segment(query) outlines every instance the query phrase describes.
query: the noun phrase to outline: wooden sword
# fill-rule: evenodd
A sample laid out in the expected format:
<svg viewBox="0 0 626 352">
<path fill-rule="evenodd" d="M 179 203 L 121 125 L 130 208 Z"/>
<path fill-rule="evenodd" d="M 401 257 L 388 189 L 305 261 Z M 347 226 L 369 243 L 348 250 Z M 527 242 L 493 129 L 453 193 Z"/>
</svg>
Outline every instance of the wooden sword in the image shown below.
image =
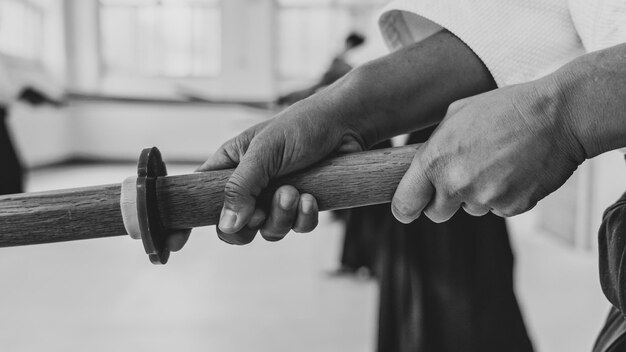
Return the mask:
<svg viewBox="0 0 626 352">
<path fill-rule="evenodd" d="M 165 166 L 157 147 L 143 149 L 139 160 L 138 175 L 128 178 L 122 183 L 51 191 L 0 196 L 0 247 L 7 247 L 127 235 L 143 241 L 144 249 L 154 264 L 164 264 L 170 255 L 164 240 L 172 231 L 188 230 L 198 227 L 217 224 L 223 203 L 224 185 L 234 170 L 224 170 L 173 176 L 166 176 Z M 349 208 L 390 202 L 399 181 L 408 168 L 419 145 L 382 149 L 344 155 L 324 160 L 311 167 L 272 181 L 258 200 L 265 203 L 278 187 L 285 184 L 294 185 L 300 192 L 312 194 L 317 199 L 320 211 Z"/>
</svg>

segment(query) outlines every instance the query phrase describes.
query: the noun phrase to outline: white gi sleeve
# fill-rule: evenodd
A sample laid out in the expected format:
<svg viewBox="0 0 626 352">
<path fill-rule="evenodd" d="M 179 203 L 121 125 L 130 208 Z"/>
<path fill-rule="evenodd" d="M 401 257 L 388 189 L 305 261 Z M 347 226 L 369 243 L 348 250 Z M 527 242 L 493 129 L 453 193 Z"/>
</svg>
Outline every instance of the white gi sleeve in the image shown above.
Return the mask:
<svg viewBox="0 0 626 352">
<path fill-rule="evenodd" d="M 585 47 L 588 52 L 604 49 L 613 46 L 626 42 L 626 1 L 622 0 L 569 0 L 572 19 Z"/>
<path fill-rule="evenodd" d="M 421 40 L 444 28 L 462 40 L 484 62 L 499 87 L 528 81 L 547 75 L 585 52 L 569 12 L 568 0 L 395 0 L 386 6 L 379 20 L 380 29 L 387 44 L 392 50 Z"/>
</svg>

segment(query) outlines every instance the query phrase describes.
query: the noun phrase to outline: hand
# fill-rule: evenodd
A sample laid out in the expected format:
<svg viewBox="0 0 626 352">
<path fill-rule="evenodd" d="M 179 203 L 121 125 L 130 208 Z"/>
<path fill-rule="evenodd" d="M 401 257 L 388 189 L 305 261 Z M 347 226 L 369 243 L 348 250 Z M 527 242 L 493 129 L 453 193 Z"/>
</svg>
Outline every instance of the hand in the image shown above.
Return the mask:
<svg viewBox="0 0 626 352">
<path fill-rule="evenodd" d="M 364 150 L 366 144 L 359 131 L 353 128 L 345 121 L 344 116 L 360 116 L 352 113 L 346 115 L 342 108 L 332 108 L 333 94 L 327 95 L 322 94 L 299 102 L 269 121 L 256 125 L 222 145 L 197 171 L 205 171 L 229 168 L 236 168 L 225 187 L 225 199 L 218 229 L 218 234 L 221 239 L 232 244 L 246 244 L 252 241 L 259 229 L 264 238 L 271 241 L 281 240 L 291 229 L 297 232 L 309 232 L 317 225 L 318 209 L 316 199 L 311 194 L 299 194 L 298 190 L 291 186 L 283 186 L 276 190 L 269 209 L 262 209 L 256 205 L 256 199 L 272 178 L 278 177 L 306 167 L 336 152 L 354 152 Z"/>
<path fill-rule="evenodd" d="M 305 99 L 316 92 L 312 89 L 305 89 L 297 91 L 279 97 L 276 101 L 276 104 L 289 106 L 301 100 Z"/>
<path fill-rule="evenodd" d="M 551 80 L 546 79 L 538 81 L 499 89 L 455 102 L 450 106 L 444 119 L 428 141 L 417 153 L 412 164 L 400 183 L 392 201 L 392 211 L 398 220 L 405 223 L 415 220 L 422 212 L 433 221 L 442 222 L 450 219 L 461 206 L 470 215 L 481 216 L 490 211 L 499 216 L 512 216 L 529 210 L 540 200 L 561 186 L 585 158 L 585 153 L 572 132 L 566 109 L 562 109 L 560 94 Z"/>
</svg>

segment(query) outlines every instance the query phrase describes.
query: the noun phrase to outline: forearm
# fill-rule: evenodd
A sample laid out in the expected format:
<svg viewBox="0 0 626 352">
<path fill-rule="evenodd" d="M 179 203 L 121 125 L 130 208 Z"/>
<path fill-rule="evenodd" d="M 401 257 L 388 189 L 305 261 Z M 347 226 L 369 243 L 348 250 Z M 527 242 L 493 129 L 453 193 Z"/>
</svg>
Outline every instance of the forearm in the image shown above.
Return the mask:
<svg viewBox="0 0 626 352">
<path fill-rule="evenodd" d="M 619 148 L 626 147 L 626 44 L 622 44 L 604 50 L 588 54 L 573 61 L 545 79 L 556 87 L 557 104 L 561 118 L 566 118 L 566 124 L 571 130 L 581 147 L 582 158 L 591 158 L 605 152 Z"/>
<path fill-rule="evenodd" d="M 451 103 L 459 99 L 497 88 L 490 74 L 481 61 L 461 40 L 446 31 L 435 34 L 419 43 L 410 46 L 381 58 L 356 69 L 321 93 L 344 105 L 344 115 L 354 123 L 368 146 L 397 135 L 426 127 L 438 123 Z"/>
</svg>

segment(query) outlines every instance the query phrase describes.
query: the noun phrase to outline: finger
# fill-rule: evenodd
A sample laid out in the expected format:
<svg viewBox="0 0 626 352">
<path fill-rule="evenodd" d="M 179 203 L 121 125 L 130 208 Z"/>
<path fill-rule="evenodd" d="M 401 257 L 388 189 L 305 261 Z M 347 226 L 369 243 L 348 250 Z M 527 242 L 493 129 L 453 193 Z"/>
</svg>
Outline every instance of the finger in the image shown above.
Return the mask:
<svg viewBox="0 0 626 352">
<path fill-rule="evenodd" d="M 224 204 L 222 213 L 219 223 L 219 228 L 222 232 L 230 234 L 240 231 L 249 221 L 255 210 L 256 198 L 269 183 L 269 176 L 267 172 L 267 167 L 270 163 L 263 152 L 249 151 L 242 159 L 225 185 L 224 192 Z"/>
<path fill-rule="evenodd" d="M 449 220 L 456 212 L 459 209 L 461 202 L 453 199 L 445 195 L 445 193 L 440 191 L 436 190 L 435 195 L 432 200 L 423 211 L 424 215 L 425 215 L 432 221 L 436 223 L 441 223 Z"/>
<path fill-rule="evenodd" d="M 363 146 L 355 137 L 351 136 L 344 136 L 340 147 L 337 151 L 337 153 L 341 154 L 345 154 L 359 152 L 364 150 Z"/>
<path fill-rule="evenodd" d="M 186 229 L 184 230 L 177 230 L 169 235 L 166 241 L 167 248 L 171 251 L 175 252 L 180 250 L 185 245 L 188 240 L 189 236 L 191 232 L 191 229 Z"/>
<path fill-rule="evenodd" d="M 302 233 L 306 233 L 310 232 L 317 226 L 318 222 L 318 207 L 316 199 L 310 194 L 305 193 L 300 195 L 300 199 L 299 203 L 297 217 L 293 229 L 295 232 Z"/>
<path fill-rule="evenodd" d="M 394 216 L 398 221 L 406 224 L 411 222 L 418 218 L 425 207 L 426 207 L 434 193 L 434 187 L 426 175 L 420 161 L 424 147 L 420 147 L 417 151 L 412 163 L 400 182 L 393 197 L 391 209 Z"/>
<path fill-rule="evenodd" d="M 463 209 L 467 214 L 478 217 L 483 216 L 489 212 L 490 208 L 489 207 L 468 203 L 463 203 L 462 206 Z"/>
<path fill-rule="evenodd" d="M 508 217 L 508 215 L 496 209 L 492 209 L 490 210 L 494 215 L 504 218 Z"/>
<path fill-rule="evenodd" d="M 253 241 L 258 231 L 262 225 L 265 220 L 266 216 L 265 212 L 261 209 L 257 208 L 253 214 L 248 224 L 241 230 L 235 233 L 231 234 L 227 234 L 223 232 L 218 228 L 217 229 L 218 237 L 223 241 L 230 244 L 237 245 L 243 245 L 248 244 Z"/>
<path fill-rule="evenodd" d="M 295 187 L 286 185 L 279 188 L 277 190 L 274 194 L 269 214 L 267 219 L 261 229 L 261 234 L 267 241 L 277 241 L 283 238 L 291 229 L 295 222 L 297 214 L 299 201 L 299 193 Z"/>
<path fill-rule="evenodd" d="M 504 206 L 496 206 L 490 210 L 494 215 L 505 218 L 512 217 L 529 211 L 534 208 L 537 204 L 537 202 L 530 205 L 515 204 L 514 203 L 507 206 L 503 205 Z"/>
</svg>

